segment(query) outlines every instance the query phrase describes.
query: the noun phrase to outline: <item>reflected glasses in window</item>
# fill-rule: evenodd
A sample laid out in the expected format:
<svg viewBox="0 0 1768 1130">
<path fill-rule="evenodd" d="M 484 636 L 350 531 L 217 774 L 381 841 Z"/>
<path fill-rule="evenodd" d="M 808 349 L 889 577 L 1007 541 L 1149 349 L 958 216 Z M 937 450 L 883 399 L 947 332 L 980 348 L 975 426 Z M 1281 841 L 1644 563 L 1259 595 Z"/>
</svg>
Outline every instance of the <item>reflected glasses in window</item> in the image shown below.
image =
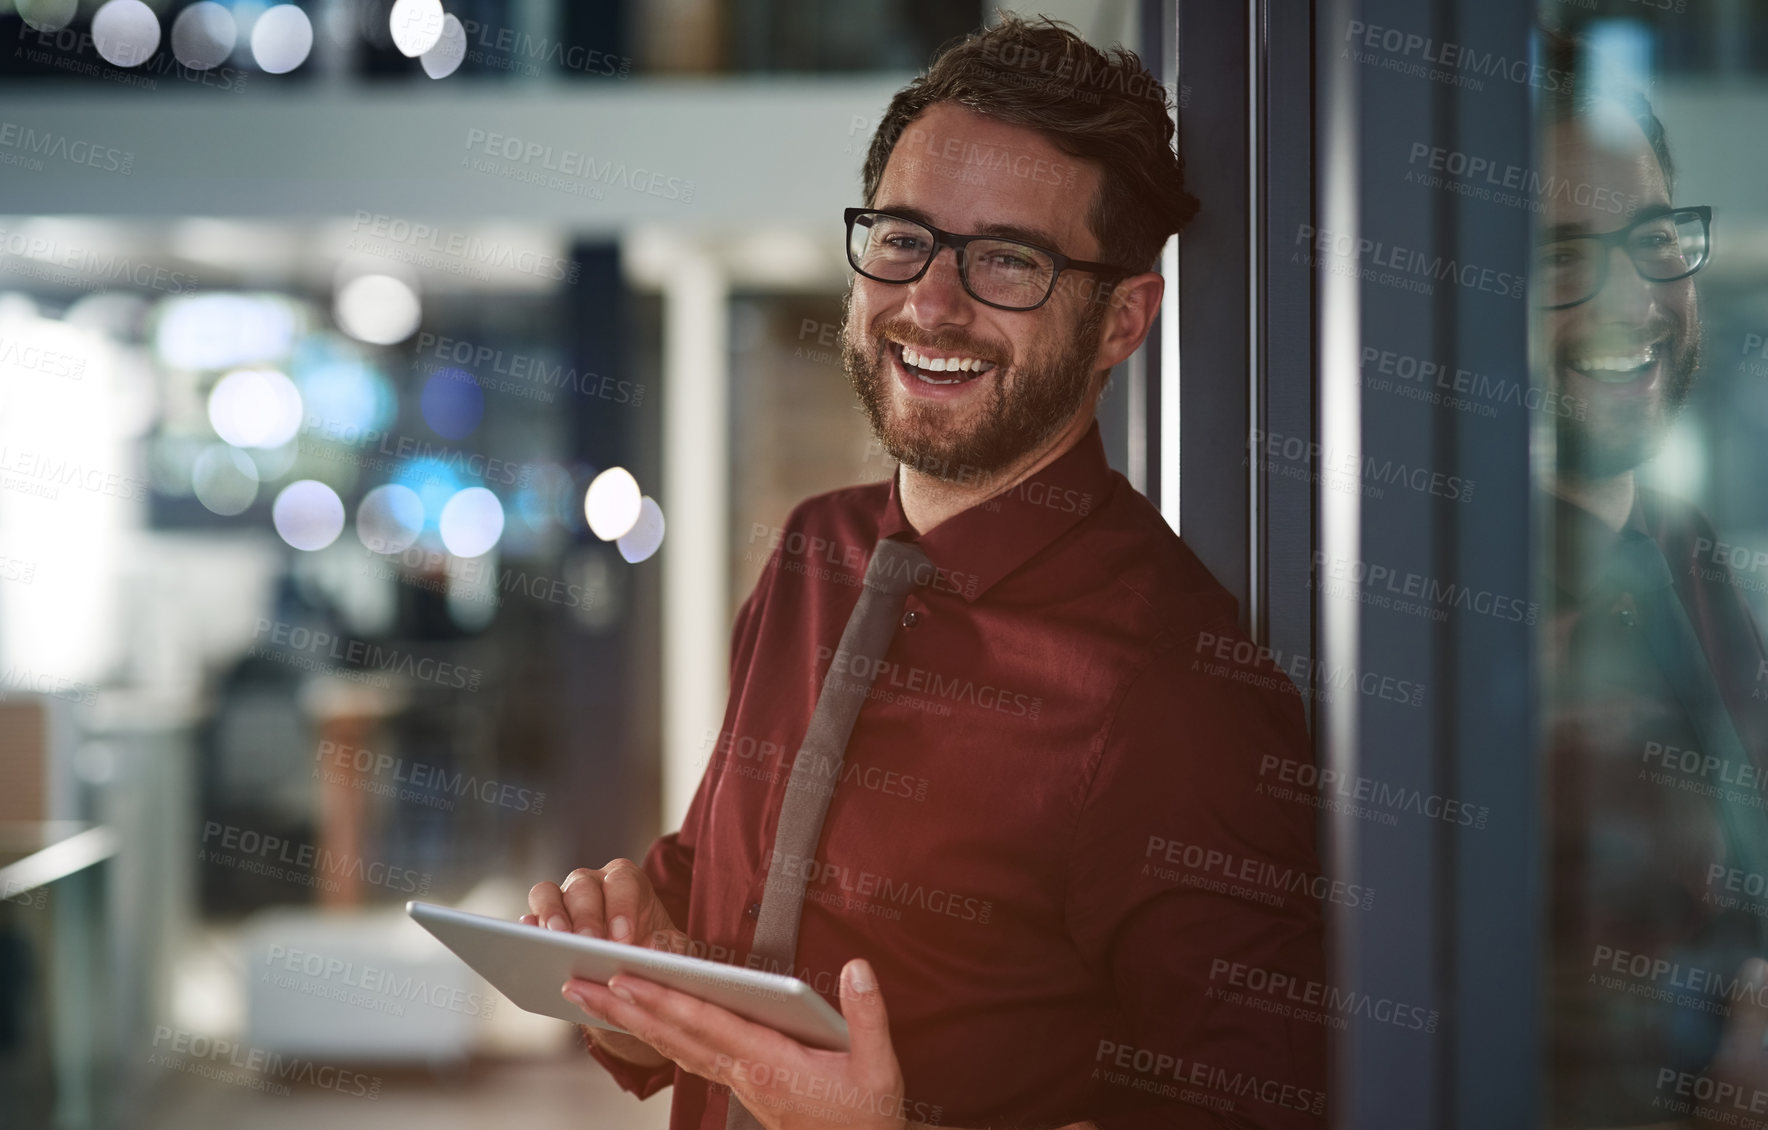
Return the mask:
<svg viewBox="0 0 1768 1130">
<path fill-rule="evenodd" d="M 1596 296 L 1606 283 L 1613 248 L 1623 249 L 1640 277 L 1653 282 L 1672 282 L 1690 276 L 1706 264 L 1710 254 L 1710 206 L 1679 208 L 1655 208 L 1646 210 L 1624 228 L 1606 233 L 1568 236 L 1538 243 L 1534 259 L 1532 282 L 1537 303 L 1551 310 L 1576 306 Z"/>
<path fill-rule="evenodd" d="M 952 247 L 965 291 L 978 301 L 997 308 L 1018 311 L 1037 309 L 1048 300 L 1062 271 L 1075 270 L 1117 277 L 1138 273 L 1132 270 L 1102 263 L 1074 259 L 1032 243 L 990 235 L 955 235 L 918 220 L 883 211 L 850 208 L 845 211 L 848 259 L 860 275 L 879 282 L 907 284 L 923 277 L 941 247 Z"/>
</svg>

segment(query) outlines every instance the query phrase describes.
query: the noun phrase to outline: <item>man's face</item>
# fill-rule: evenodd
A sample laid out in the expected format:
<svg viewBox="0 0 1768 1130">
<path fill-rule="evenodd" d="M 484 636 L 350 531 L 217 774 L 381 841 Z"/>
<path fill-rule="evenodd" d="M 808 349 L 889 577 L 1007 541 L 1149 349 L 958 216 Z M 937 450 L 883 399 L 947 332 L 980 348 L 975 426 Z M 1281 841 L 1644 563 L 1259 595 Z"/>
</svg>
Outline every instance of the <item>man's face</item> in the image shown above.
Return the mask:
<svg viewBox="0 0 1768 1130">
<path fill-rule="evenodd" d="M 941 247 L 923 278 L 910 284 L 890 284 L 855 275 L 846 301 L 843 344 L 846 371 L 884 449 L 899 461 L 939 477 L 955 480 L 999 472 L 1038 450 L 1091 406 L 1105 303 L 1092 297 L 1094 276 L 1064 271 L 1050 300 L 1034 311 L 1005 311 L 978 302 L 964 290 L 952 249 Z M 1065 155 L 1033 130 L 1001 123 L 955 105 L 940 103 L 929 108 L 907 126 L 892 151 L 871 207 L 908 214 L 954 234 L 1011 233 L 1077 259 L 1099 261 L 1101 250 L 1085 219 L 1101 182 L 1098 168 Z M 904 362 L 904 346 L 919 360 L 968 358 L 983 362 L 982 368 L 934 370 Z"/>
<path fill-rule="evenodd" d="M 1654 455 L 1685 401 L 1699 364 L 1699 326 L 1692 278 L 1664 283 L 1643 279 L 1621 249 L 1610 249 L 1604 286 L 1593 298 L 1577 306 L 1541 312 L 1549 386 L 1586 412 L 1557 418 L 1559 472 L 1582 479 L 1604 479 L 1631 469 Z M 1546 168 L 1552 179 L 1545 204 L 1544 227 L 1551 234 L 1605 233 L 1621 229 L 1643 208 L 1670 203 L 1661 167 L 1642 130 L 1618 105 L 1600 102 L 1588 116 L 1554 125 L 1547 135 Z"/>
</svg>

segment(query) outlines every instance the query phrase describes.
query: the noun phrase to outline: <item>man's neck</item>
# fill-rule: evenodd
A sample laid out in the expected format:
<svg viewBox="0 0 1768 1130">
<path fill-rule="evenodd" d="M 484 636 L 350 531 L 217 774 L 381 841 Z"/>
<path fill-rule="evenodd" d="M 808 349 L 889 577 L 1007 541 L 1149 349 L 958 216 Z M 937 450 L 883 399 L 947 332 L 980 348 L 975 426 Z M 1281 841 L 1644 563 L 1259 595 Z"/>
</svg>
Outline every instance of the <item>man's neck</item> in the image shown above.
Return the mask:
<svg viewBox="0 0 1768 1130">
<path fill-rule="evenodd" d="M 917 470 L 908 464 L 900 464 L 897 471 L 899 496 L 904 516 L 917 534 L 924 534 L 948 519 L 992 497 L 1006 492 L 1032 476 L 1073 448 L 1092 426 L 1094 415 L 1090 410 L 1078 415 L 1069 425 L 1036 451 L 1030 453 L 1001 473 L 968 484 L 941 479 Z"/>
<path fill-rule="evenodd" d="M 1550 492 L 1590 512 L 1611 528 L 1618 531 L 1624 526 L 1632 509 L 1636 493 L 1636 486 L 1633 470 L 1628 470 L 1616 475 L 1597 479 L 1585 479 L 1561 474 L 1549 476 L 1545 485 Z"/>
</svg>

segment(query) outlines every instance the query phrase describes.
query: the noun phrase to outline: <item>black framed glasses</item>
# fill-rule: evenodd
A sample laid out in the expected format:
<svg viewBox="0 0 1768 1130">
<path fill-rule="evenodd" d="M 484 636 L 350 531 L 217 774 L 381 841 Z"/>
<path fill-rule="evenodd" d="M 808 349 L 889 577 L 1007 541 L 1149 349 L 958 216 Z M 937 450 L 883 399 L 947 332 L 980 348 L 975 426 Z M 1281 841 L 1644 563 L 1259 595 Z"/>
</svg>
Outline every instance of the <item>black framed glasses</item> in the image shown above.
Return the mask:
<svg viewBox="0 0 1768 1130">
<path fill-rule="evenodd" d="M 1051 249 L 1018 240 L 988 235 L 954 235 L 917 219 L 878 210 L 846 208 L 847 256 L 854 270 L 872 280 L 906 285 L 923 277 L 942 246 L 953 249 L 964 290 L 979 302 L 1004 310 L 1023 311 L 1039 308 L 1048 300 L 1062 271 L 1073 270 L 1120 277 L 1139 273 L 1134 270 L 1103 263 L 1072 259 Z"/>
<path fill-rule="evenodd" d="M 1591 300 L 1606 284 L 1612 249 L 1623 248 L 1641 278 L 1654 282 L 1672 282 L 1690 276 L 1706 264 L 1710 255 L 1710 229 L 1712 209 L 1708 206 L 1673 208 L 1660 206 L 1644 210 L 1627 226 L 1614 232 L 1568 236 L 1536 244 L 1532 281 L 1538 304 L 1548 309 L 1563 309 Z"/>
</svg>

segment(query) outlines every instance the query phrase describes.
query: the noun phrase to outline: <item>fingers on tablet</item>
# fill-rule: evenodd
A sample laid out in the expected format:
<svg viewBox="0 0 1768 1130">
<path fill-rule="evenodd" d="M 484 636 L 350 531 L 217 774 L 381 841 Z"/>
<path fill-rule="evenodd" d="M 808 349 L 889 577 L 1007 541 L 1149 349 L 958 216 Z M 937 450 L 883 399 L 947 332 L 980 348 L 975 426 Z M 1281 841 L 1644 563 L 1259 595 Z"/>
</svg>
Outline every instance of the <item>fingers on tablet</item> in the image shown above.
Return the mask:
<svg viewBox="0 0 1768 1130">
<path fill-rule="evenodd" d="M 567 929 L 596 938 L 606 938 L 603 908 L 603 892 L 604 880 L 601 872 L 578 868 L 567 877 L 562 890 L 563 907 L 568 921 Z"/>
<path fill-rule="evenodd" d="M 644 903 L 651 895 L 648 881 L 641 869 L 629 860 L 617 859 L 604 868 L 603 890 L 609 937 L 618 942 L 645 942 L 635 937 L 638 924 L 646 919 Z"/>
<path fill-rule="evenodd" d="M 570 922 L 565 913 L 565 907 L 558 885 L 550 882 L 541 882 L 532 887 L 529 893 L 529 906 L 538 924 L 550 929 L 569 930 Z"/>
</svg>

